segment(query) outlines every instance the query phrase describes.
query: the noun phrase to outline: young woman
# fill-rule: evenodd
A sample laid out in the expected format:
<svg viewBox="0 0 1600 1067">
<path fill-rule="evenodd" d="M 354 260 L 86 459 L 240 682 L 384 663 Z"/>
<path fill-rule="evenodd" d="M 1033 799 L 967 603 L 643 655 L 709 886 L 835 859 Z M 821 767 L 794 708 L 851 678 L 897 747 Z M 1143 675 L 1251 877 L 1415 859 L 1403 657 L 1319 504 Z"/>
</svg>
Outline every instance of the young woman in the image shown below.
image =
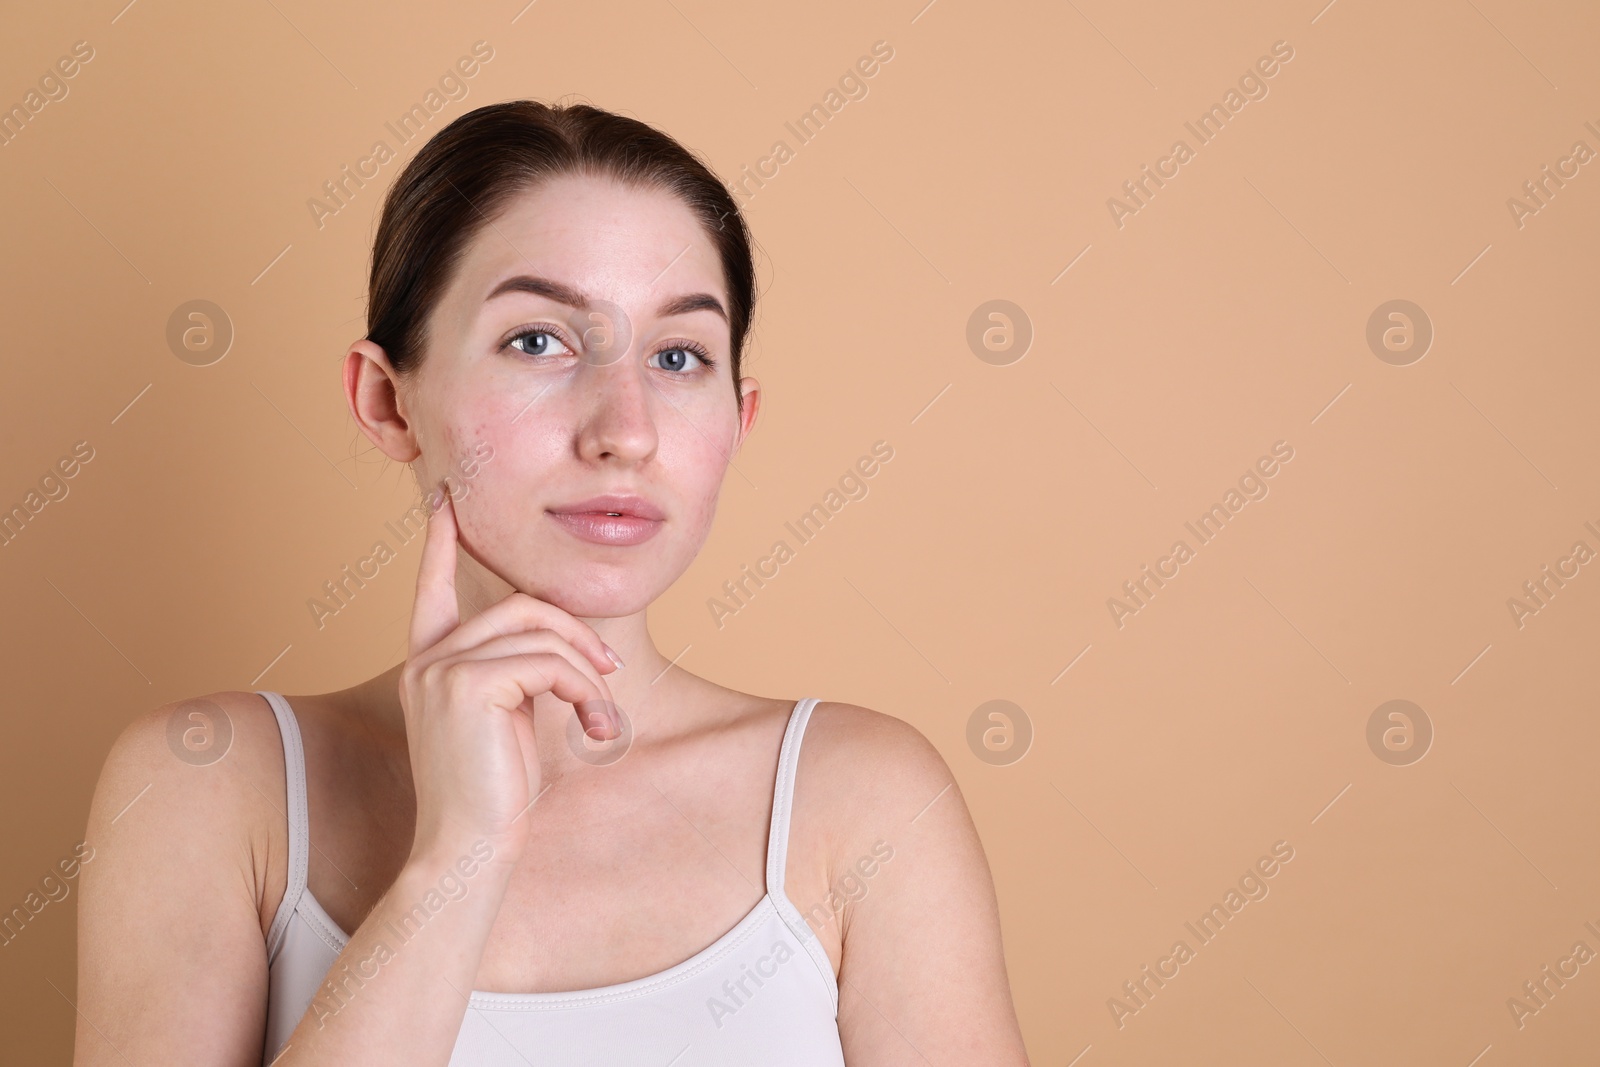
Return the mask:
<svg viewBox="0 0 1600 1067">
<path fill-rule="evenodd" d="M 992 879 L 963 799 L 938 751 L 906 722 L 850 704 L 770 698 L 729 690 L 667 661 L 650 639 L 646 609 L 688 566 L 707 537 L 727 465 L 754 425 L 761 392 L 739 369 L 754 299 L 749 233 L 728 191 L 691 153 L 651 126 L 600 110 L 517 101 L 479 108 L 442 129 L 407 166 L 386 198 L 373 252 L 367 333 L 345 356 L 343 386 L 356 425 L 386 456 L 412 467 L 430 502 L 406 659 L 373 679 L 321 696 L 229 691 L 152 710 L 126 728 L 109 754 L 92 803 L 80 904 L 77 1064 L 230 1065 L 775 1065 L 1027 1064 L 1007 984 Z M 201 759 L 188 735 L 227 743 Z"/>
</svg>

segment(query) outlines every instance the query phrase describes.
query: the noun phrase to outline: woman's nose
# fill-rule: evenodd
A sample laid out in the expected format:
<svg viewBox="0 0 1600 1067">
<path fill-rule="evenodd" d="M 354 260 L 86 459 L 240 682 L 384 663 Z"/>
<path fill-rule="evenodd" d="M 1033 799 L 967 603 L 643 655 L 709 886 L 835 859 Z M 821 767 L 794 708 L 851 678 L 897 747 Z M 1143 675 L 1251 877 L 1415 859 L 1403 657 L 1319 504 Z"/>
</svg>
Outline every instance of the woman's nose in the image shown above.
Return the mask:
<svg viewBox="0 0 1600 1067">
<path fill-rule="evenodd" d="M 581 387 L 589 397 L 587 416 L 580 431 L 579 449 L 585 458 L 596 459 L 609 455 L 630 462 L 640 462 L 654 455 L 658 442 L 655 406 L 657 398 L 638 360 L 630 352 L 626 358 L 618 358 L 608 363 L 588 363 L 583 369 Z"/>
</svg>

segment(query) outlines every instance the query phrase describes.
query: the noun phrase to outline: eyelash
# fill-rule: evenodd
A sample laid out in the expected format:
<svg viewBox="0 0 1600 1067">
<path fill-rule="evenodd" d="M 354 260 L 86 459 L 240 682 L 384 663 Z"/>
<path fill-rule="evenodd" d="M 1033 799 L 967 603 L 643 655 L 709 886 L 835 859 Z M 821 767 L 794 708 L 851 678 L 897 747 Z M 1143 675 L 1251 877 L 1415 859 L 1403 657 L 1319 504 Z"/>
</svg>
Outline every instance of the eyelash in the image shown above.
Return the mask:
<svg viewBox="0 0 1600 1067">
<path fill-rule="evenodd" d="M 512 348 L 515 341 L 540 334 L 546 334 L 557 338 L 564 345 L 571 349 L 571 343 L 560 329 L 545 324 L 536 324 L 531 326 L 521 328 L 506 338 L 499 346 L 501 351 Z M 698 358 L 707 371 L 714 371 L 718 363 L 701 344 L 691 341 L 685 340 L 670 343 L 656 350 L 655 355 L 668 351 L 680 350 L 688 352 Z M 532 355 L 517 349 L 513 349 L 524 355 Z M 680 375 L 684 372 L 672 372 Z"/>
</svg>

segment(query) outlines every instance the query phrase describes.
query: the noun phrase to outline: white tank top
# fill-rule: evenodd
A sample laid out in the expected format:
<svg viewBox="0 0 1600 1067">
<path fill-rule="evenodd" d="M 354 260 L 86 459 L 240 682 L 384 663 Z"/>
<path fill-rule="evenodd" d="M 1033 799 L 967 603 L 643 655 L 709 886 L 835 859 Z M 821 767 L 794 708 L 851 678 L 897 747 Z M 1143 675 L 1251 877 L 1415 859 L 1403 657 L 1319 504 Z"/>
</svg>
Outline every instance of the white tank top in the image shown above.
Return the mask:
<svg viewBox="0 0 1600 1067">
<path fill-rule="evenodd" d="M 473 991 L 449 1063 L 450 1067 L 562 1067 L 566 1065 L 649 1065 L 653 1067 L 784 1067 L 845 1067 L 837 1023 L 838 990 L 831 962 L 809 925 L 784 892 L 785 862 L 795 773 L 803 731 L 817 698 L 806 698 L 796 703 L 784 732 L 774 792 L 766 861 L 766 894 L 733 928 L 685 961 L 643 978 L 591 989 L 523 994 Z M 269 992 L 263 1064 L 273 1061 L 318 994 L 331 966 L 349 939 L 306 888 L 309 842 L 304 756 L 297 722 L 288 701 L 274 691 L 256 691 L 271 704 L 282 733 L 288 785 L 289 867 L 287 890 L 268 933 Z"/>
</svg>

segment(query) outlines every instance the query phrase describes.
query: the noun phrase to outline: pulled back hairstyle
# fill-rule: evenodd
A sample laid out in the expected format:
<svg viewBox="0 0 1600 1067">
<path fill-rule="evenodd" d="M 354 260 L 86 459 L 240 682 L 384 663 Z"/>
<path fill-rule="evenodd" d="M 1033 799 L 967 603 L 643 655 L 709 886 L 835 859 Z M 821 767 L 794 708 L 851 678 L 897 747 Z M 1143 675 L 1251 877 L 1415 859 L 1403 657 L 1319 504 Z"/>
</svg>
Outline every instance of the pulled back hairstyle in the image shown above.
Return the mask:
<svg viewBox="0 0 1600 1067">
<path fill-rule="evenodd" d="M 407 164 L 386 195 L 372 251 L 367 314 L 368 340 L 382 348 L 402 379 L 414 374 L 426 349 L 430 317 L 472 239 L 517 196 L 552 178 L 570 175 L 609 177 L 635 187 L 659 188 L 677 196 L 700 222 L 720 258 L 728 297 L 732 373 L 736 397 L 740 396 L 741 355 L 750 330 L 754 301 L 754 268 L 749 230 L 730 192 L 697 156 L 670 136 L 638 120 L 586 105 L 550 106 L 530 99 L 484 105 L 459 117 L 435 134 Z"/>
</svg>

